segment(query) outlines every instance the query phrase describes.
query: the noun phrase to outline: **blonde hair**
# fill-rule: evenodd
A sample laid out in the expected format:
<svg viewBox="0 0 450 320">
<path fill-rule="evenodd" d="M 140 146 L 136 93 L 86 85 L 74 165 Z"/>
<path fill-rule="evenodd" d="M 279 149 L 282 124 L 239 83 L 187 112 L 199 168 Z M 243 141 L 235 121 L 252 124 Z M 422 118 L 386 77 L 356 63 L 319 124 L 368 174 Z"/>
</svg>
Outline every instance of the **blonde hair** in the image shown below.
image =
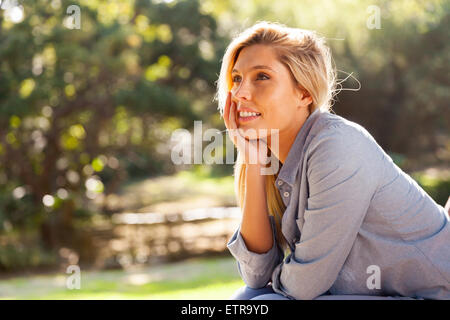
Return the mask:
<svg viewBox="0 0 450 320">
<path fill-rule="evenodd" d="M 330 112 L 333 99 L 336 89 L 336 73 L 333 63 L 330 50 L 325 44 L 325 40 L 313 31 L 295 28 L 290 28 L 278 23 L 262 21 L 245 30 L 236 36 L 228 46 L 223 57 L 219 78 L 217 82 L 217 90 L 214 100 L 218 102 L 220 113 L 222 117 L 227 96 L 233 85 L 231 72 L 241 50 L 252 45 L 259 44 L 267 45 L 274 49 L 277 57 L 290 71 L 294 82 L 299 88 L 308 92 L 312 98 L 312 102 L 309 107 L 310 114 L 319 108 L 326 112 Z M 287 249 L 287 244 L 281 231 L 281 223 L 283 214 L 286 208 L 274 183 L 279 173 L 271 175 L 266 175 L 266 194 L 268 213 L 274 217 L 276 227 L 277 241 L 281 248 Z M 235 191 L 239 205 L 242 209 L 244 200 L 246 167 L 239 154 L 234 168 L 235 184 Z M 268 154 L 270 157 L 270 151 L 268 147 Z M 279 163 L 279 168 L 283 164 Z"/>
</svg>

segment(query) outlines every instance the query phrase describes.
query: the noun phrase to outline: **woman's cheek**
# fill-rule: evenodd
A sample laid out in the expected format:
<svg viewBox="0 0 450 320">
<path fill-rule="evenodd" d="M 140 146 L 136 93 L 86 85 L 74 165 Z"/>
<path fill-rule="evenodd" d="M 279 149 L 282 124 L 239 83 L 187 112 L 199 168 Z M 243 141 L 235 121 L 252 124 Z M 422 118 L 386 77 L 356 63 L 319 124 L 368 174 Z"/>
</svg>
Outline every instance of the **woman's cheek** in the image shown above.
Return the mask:
<svg viewBox="0 0 450 320">
<path fill-rule="evenodd" d="M 268 118 L 267 125 L 269 128 L 274 129 L 280 129 L 280 125 L 282 121 L 282 119 L 280 119 L 280 115 L 276 115 L 270 114 Z"/>
</svg>

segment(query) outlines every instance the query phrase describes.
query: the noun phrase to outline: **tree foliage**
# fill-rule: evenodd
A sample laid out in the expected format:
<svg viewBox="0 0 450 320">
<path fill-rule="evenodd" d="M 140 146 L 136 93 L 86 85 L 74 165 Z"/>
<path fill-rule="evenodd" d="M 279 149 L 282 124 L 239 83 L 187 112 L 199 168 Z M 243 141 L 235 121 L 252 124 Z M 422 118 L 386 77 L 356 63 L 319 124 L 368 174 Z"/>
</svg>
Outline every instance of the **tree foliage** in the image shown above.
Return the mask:
<svg viewBox="0 0 450 320">
<path fill-rule="evenodd" d="M 181 1 L 169 4 L 138 0 L 134 1 L 109 1 L 103 0 L 67 1 L 21 1 L 25 18 L 18 24 L 8 19 L 5 9 L 0 14 L 0 164 L 1 195 L 4 199 L 0 203 L 0 230 L 7 223 L 15 226 L 40 225 L 43 239 L 51 247 L 56 246 L 59 239 L 69 239 L 74 214 L 82 216 L 89 203 L 114 191 L 130 172 L 152 174 L 167 171 L 167 149 L 165 143 L 172 130 L 179 127 L 190 128 L 194 119 L 202 119 L 202 108 L 210 108 L 219 57 L 225 42 L 217 35 L 215 18 L 200 12 L 198 1 Z M 80 8 L 80 29 L 68 29 L 73 19 L 65 10 L 75 2 Z"/>
</svg>

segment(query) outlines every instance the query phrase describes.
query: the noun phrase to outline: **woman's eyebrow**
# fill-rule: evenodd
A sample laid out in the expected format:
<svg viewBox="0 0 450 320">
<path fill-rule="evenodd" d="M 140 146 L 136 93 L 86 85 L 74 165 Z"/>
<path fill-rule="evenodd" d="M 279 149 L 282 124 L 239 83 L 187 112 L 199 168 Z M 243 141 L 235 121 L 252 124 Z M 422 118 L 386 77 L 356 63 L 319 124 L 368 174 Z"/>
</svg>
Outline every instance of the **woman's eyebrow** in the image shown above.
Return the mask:
<svg viewBox="0 0 450 320">
<path fill-rule="evenodd" d="M 258 69 L 266 69 L 270 70 L 274 72 L 277 72 L 268 66 L 262 65 L 256 65 L 250 68 L 249 69 L 249 70 Z M 240 72 L 236 69 L 234 69 L 233 68 L 232 73 L 236 72 Z"/>
</svg>

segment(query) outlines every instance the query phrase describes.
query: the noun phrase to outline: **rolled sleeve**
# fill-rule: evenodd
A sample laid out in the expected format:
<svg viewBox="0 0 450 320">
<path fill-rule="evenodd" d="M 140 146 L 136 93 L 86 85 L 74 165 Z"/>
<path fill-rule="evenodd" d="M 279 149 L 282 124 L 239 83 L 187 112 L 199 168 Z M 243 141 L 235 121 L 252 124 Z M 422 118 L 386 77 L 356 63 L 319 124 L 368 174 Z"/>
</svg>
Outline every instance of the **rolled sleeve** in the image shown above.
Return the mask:
<svg viewBox="0 0 450 320">
<path fill-rule="evenodd" d="M 232 255 L 234 256 L 237 261 L 239 274 L 247 286 L 251 288 L 261 288 L 267 285 L 271 278 L 272 273 L 276 265 L 280 263 L 283 257 L 282 251 L 278 245 L 276 239 L 275 225 L 273 216 L 269 216 L 271 224 L 273 236 L 273 244 L 270 250 L 264 253 L 256 253 L 248 250 L 240 233 L 240 225 L 228 242 L 227 247 Z"/>
<path fill-rule="evenodd" d="M 299 241 L 295 243 L 295 249 L 274 271 L 272 276 L 274 291 L 298 300 L 310 300 L 328 291 L 336 280 L 339 273 L 352 247 L 378 185 L 379 177 L 379 171 L 376 152 L 364 135 L 352 128 L 347 128 L 328 130 L 312 144 L 307 155 L 307 175 L 309 190 L 309 196 L 302 220 L 297 222 L 301 227 L 301 235 Z"/>
</svg>

